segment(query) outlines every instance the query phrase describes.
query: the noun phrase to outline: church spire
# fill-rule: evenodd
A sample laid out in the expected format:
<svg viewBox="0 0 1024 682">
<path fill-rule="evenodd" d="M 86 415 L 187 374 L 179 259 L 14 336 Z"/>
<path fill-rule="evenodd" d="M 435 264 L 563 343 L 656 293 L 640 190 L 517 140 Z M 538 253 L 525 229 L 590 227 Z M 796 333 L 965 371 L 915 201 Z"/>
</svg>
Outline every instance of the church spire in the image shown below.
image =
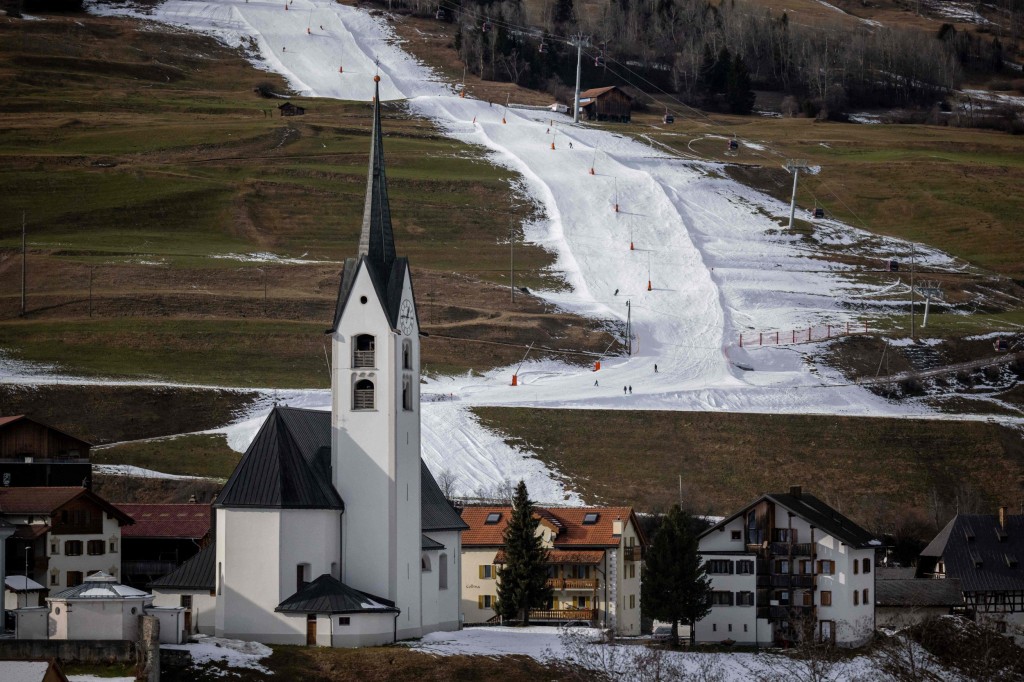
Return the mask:
<svg viewBox="0 0 1024 682">
<path fill-rule="evenodd" d="M 379 75 L 374 75 L 375 92 L 368 179 L 359 249 L 359 254 L 366 257 L 378 270 L 378 274 L 387 279 L 396 256 L 388 197 L 383 151 L 380 115 Z"/>
</svg>

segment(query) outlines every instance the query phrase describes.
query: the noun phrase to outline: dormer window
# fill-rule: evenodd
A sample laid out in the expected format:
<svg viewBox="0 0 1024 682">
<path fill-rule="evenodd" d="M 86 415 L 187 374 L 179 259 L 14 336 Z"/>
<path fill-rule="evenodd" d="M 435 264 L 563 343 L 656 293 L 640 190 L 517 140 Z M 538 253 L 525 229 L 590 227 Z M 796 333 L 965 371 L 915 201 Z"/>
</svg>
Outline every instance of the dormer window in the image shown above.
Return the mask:
<svg viewBox="0 0 1024 682">
<path fill-rule="evenodd" d="M 352 368 L 358 368 L 375 367 L 375 337 L 368 334 L 356 335 L 353 346 L 353 353 Z"/>
<path fill-rule="evenodd" d="M 488 514 L 485 520 L 485 525 L 492 525 L 496 524 L 500 521 L 501 517 L 501 513 L 493 512 Z"/>
<path fill-rule="evenodd" d="M 599 513 L 586 513 L 582 521 L 583 525 L 591 525 L 596 524 L 599 518 Z"/>
<path fill-rule="evenodd" d="M 368 379 L 363 379 L 356 382 L 353 392 L 353 410 L 373 410 L 375 407 L 375 388 L 373 382 Z"/>
</svg>

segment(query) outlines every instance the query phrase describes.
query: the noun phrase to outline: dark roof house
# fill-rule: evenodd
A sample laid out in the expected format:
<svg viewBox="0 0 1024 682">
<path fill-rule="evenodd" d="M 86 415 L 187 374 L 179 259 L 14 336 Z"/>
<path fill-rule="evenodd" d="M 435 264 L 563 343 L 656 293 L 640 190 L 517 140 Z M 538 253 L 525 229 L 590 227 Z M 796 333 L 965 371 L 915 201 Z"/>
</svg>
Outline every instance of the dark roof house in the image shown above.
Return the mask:
<svg viewBox="0 0 1024 682">
<path fill-rule="evenodd" d="M 958 514 L 946 525 L 921 553 L 917 570 L 917 577 L 955 579 L 959 582 L 965 604 L 978 611 L 995 612 L 1024 610 L 1024 566 L 1020 565 L 1024 557 L 1024 515 L 1008 515 L 1006 507 L 1001 507 L 997 515 Z"/>
</svg>

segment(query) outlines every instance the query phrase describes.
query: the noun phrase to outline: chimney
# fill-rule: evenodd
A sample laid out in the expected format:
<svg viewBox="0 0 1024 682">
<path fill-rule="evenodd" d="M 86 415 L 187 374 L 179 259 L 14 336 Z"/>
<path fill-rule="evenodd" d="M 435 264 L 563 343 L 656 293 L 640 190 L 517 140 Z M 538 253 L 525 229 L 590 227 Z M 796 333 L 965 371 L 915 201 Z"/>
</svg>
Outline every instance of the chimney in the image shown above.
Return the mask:
<svg viewBox="0 0 1024 682">
<path fill-rule="evenodd" d="M 1006 519 L 1008 507 L 1004 506 L 1000 506 L 998 509 L 998 519 L 1000 528 L 1006 530 Z"/>
<path fill-rule="evenodd" d="M 619 536 L 622 535 L 623 529 L 623 523 L 620 517 L 617 517 L 613 522 L 613 535 Z"/>
<path fill-rule="evenodd" d="M 801 486 L 790 486 L 790 495 L 796 498 L 801 498 L 802 490 Z"/>
</svg>

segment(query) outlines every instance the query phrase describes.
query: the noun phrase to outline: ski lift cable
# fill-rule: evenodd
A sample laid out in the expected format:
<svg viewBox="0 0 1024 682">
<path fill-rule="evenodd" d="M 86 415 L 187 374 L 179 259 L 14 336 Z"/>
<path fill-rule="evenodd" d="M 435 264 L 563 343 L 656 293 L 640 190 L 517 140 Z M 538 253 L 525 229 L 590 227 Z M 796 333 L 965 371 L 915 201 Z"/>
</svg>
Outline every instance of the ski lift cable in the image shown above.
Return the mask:
<svg viewBox="0 0 1024 682">
<path fill-rule="evenodd" d="M 449 0 L 439 0 L 439 6 L 451 12 L 455 15 L 462 13 L 478 21 L 486 21 L 494 25 L 504 28 L 517 31 L 529 36 L 536 37 L 549 42 L 558 42 L 568 45 L 572 44 L 572 40 L 567 37 L 539 30 L 535 28 L 514 23 L 505 19 L 495 19 L 487 13 L 461 6 Z"/>
</svg>

